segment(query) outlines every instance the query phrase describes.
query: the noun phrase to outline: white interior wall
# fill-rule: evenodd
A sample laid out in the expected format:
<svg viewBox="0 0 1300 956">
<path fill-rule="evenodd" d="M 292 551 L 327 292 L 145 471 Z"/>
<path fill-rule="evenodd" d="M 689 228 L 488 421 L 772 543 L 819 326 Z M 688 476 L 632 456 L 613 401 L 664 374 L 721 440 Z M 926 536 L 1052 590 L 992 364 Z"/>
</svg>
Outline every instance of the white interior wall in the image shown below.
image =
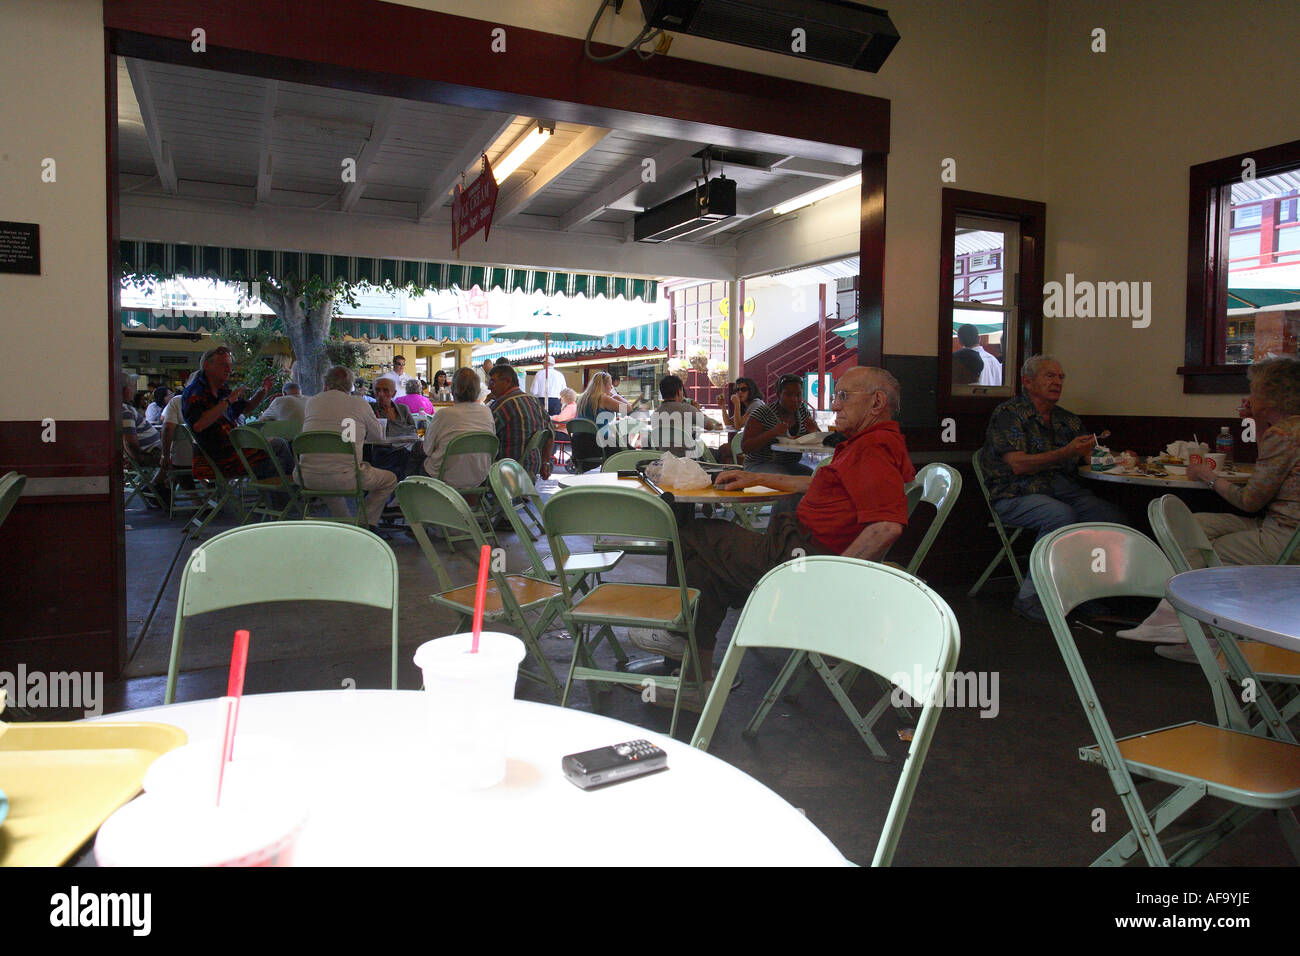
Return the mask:
<svg viewBox="0 0 1300 956">
<path fill-rule="evenodd" d="M 98 0 L 6 0 L 0 7 L 0 200 L 0 219 L 40 224 L 41 276 L 0 274 L 0 325 L 9 347 L 0 349 L 0 419 L 104 420 L 109 416 L 109 367 L 106 342 L 107 292 L 104 90 L 102 9 Z M 55 181 L 42 182 L 42 162 L 52 158 Z M 49 387 L 50 373 L 71 387 Z"/>
<path fill-rule="evenodd" d="M 1150 327 L 1137 328 L 1126 318 L 1063 318 L 1045 321 L 1046 347 L 1061 357 L 1069 375 L 1064 401 L 1069 406 L 1102 413 L 1234 417 L 1238 396 L 1184 395 L 1176 368 L 1184 364 L 1189 166 L 1296 139 L 1300 132 L 1300 100 L 1293 93 L 1300 84 L 1300 21 L 1294 2 L 1258 0 L 1249 4 L 1225 4 L 1203 0 L 1139 4 L 1110 0 L 1085 6 L 1067 2 L 1052 3 L 1048 42 L 1046 154 L 1048 220 L 1047 281 L 1116 281 L 1152 283 Z M 1091 52 L 1091 30 L 1106 29 L 1107 52 Z"/>
<path fill-rule="evenodd" d="M 819 293 L 817 284 L 808 284 L 795 287 L 776 285 L 759 288 L 746 287 L 746 298 L 755 300 L 753 316 L 755 332 L 753 338 L 744 340 L 744 349 L 747 356 L 755 355 L 781 342 L 784 338 L 818 320 Z"/>
</svg>

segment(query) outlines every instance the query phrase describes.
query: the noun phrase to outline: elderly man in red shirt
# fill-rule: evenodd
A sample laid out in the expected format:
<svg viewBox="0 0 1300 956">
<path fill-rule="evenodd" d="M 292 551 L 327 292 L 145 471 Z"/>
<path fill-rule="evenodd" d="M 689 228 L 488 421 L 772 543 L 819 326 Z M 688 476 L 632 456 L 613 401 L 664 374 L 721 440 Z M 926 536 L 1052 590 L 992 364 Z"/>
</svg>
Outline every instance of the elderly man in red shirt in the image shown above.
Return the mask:
<svg viewBox="0 0 1300 956">
<path fill-rule="evenodd" d="M 794 514 L 775 514 L 765 532 L 755 532 L 722 520 L 688 521 L 680 530 L 683 565 L 689 586 L 700 589 L 695 631 L 704 676 L 710 679 L 717 632 L 730 607 L 741 607 L 764 573 L 790 559 L 810 554 L 836 554 L 878 561 L 901 534 L 908 520 L 904 485 L 916 476 L 895 416 L 900 406 L 900 385 L 893 375 L 880 368 L 860 367 L 850 370 L 841 380 L 831 406 L 837 413 L 835 428 L 847 438 L 836 447 L 832 459 L 809 476 L 727 471 L 718 476 L 715 486 L 729 491 L 760 484 L 781 490 L 805 493 Z M 686 642 L 664 632 L 633 632 L 630 640 L 640 648 L 681 660 Z M 703 703 L 688 689 L 681 705 L 698 710 Z M 657 693 L 654 703 L 672 707 L 673 693 Z"/>
</svg>

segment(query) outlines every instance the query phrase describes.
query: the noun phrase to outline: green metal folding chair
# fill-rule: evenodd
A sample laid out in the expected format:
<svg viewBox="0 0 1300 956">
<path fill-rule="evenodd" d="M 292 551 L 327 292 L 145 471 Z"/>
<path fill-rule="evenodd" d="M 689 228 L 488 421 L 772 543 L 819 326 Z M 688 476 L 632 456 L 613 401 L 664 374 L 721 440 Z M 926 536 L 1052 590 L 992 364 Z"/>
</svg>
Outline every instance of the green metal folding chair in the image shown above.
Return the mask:
<svg viewBox="0 0 1300 956">
<path fill-rule="evenodd" d="M 204 448 L 197 441 L 188 425 L 178 425 L 178 432 L 183 430 L 193 447 L 195 455 L 202 457 L 212 478 L 204 479 L 194 476 L 196 488 L 203 496 L 202 504 L 192 515 L 188 526 L 191 534 L 199 534 L 229 504 L 234 512 L 237 523 L 243 524 L 245 515 L 240 484 L 244 478 L 228 478 L 224 475 Z"/>
<path fill-rule="evenodd" d="M 603 537 L 597 537 L 593 544 L 593 550 L 597 552 L 613 552 L 636 555 L 666 555 L 669 547 L 665 541 L 640 538 Z M 659 460 L 662 456 L 662 451 L 650 449 L 630 449 L 614 453 L 601 464 L 601 473 L 612 473 L 622 470 L 628 471 L 637 469 L 643 463 Z"/>
<path fill-rule="evenodd" d="M 128 447 L 124 447 L 124 473 L 127 485 L 131 490 L 124 503 L 124 509 L 129 508 L 132 501 L 138 497 L 149 506 L 164 510 L 169 510 L 166 503 L 156 489 L 154 485 L 160 470 L 158 466 L 150 466 L 139 461 Z"/>
<path fill-rule="evenodd" d="M 256 516 L 262 519 L 281 520 L 296 508 L 303 519 L 307 518 L 306 507 L 293 477 L 284 473 L 279 461 L 271 449 L 265 429 L 259 430 L 241 426 L 232 430 L 229 437 L 248 476 L 247 487 L 257 492 L 257 498 L 247 511 L 243 523 L 248 523 Z M 273 463 L 276 477 L 258 478 L 245 452 L 260 451 Z M 273 496 L 277 494 L 284 496 L 285 503 L 281 508 L 274 505 Z"/>
<path fill-rule="evenodd" d="M 179 426 L 174 429 L 171 450 L 173 464 L 169 466 L 166 474 L 169 490 L 169 518 L 173 518 L 179 513 L 193 512 L 202 509 L 206 494 L 203 490 L 196 487 L 192 467 L 175 465 L 177 452 L 185 448 L 189 448 L 191 461 L 194 453 L 192 436 L 187 427 Z"/>
<path fill-rule="evenodd" d="M 367 516 L 365 506 L 365 493 L 359 461 L 357 462 L 354 443 L 344 441 L 341 433 L 321 430 L 302 432 L 292 440 L 293 451 L 298 463 L 299 491 L 304 517 L 311 519 L 308 510 L 313 502 L 334 499 L 351 499 L 355 505 L 355 515 L 350 518 L 331 518 L 323 519 L 357 525 L 363 528 L 367 527 Z M 347 456 L 354 465 L 354 486 L 346 489 L 326 489 L 310 487 L 302 473 L 302 456 L 309 454 L 327 454 Z"/>
<path fill-rule="evenodd" d="M 1020 527 L 1005 525 L 994 508 L 988 492 L 981 459 L 983 449 L 976 451 L 972 458 L 972 466 L 982 495 L 991 518 L 989 525 L 996 531 L 1000 542 L 1000 549 L 968 592 L 968 597 L 974 597 L 993 573 L 1004 558 L 1009 562 L 1018 587 L 1023 585 L 1023 576 L 1013 549 L 1013 545 L 1025 529 Z M 1012 534 L 1007 536 L 1007 527 L 1012 527 Z"/>
<path fill-rule="evenodd" d="M 197 547 L 185 564 L 180 585 L 164 703 L 173 703 L 186 624 L 194 615 L 252 604 L 292 601 L 323 601 L 353 603 L 390 610 L 391 632 L 391 686 L 396 690 L 398 669 L 398 570 L 395 556 L 387 543 L 367 530 L 336 523 L 305 521 L 282 521 L 247 526 L 226 531 Z M 284 559 L 286 552 L 297 556 L 292 562 Z M 256 647 L 257 631 L 254 626 L 252 639 Z"/>
<path fill-rule="evenodd" d="M 255 424 L 260 425 L 259 430 L 266 439 L 281 438 L 291 443 L 303 430 L 302 423 L 292 420 L 269 420 Z"/>
<path fill-rule="evenodd" d="M 557 560 L 577 592 L 584 593 L 591 588 L 588 578 L 593 578 L 595 583 L 600 583 L 600 575 L 613 569 L 623 557 L 623 551 L 610 551 L 599 553 L 570 553 L 561 540 L 563 551 L 555 555 L 540 555 L 533 543 L 533 536 L 513 504 L 531 505 L 541 512 L 543 500 L 527 473 L 519 463 L 511 459 L 504 459 L 494 463 L 489 474 L 489 481 L 497 501 L 505 513 L 528 556 L 536 578 L 554 581 L 558 579 Z M 545 530 L 538 519 L 538 528 L 544 536 Z M 505 502 L 510 502 L 513 507 L 505 508 Z"/>
<path fill-rule="evenodd" d="M 617 452 L 604 460 L 600 469 L 602 473 L 616 472 L 622 470 L 634 470 L 640 465 L 647 462 L 659 460 L 664 455 L 662 451 L 650 449 L 631 449 Z"/>
<path fill-rule="evenodd" d="M 555 434 L 551 429 L 541 429 L 530 435 L 526 442 L 522 453 L 526 462 L 532 451 L 536 450 L 540 452 L 544 447 L 549 438 L 553 443 Z"/>
<path fill-rule="evenodd" d="M 960 630 L 948 605 L 921 581 L 898 569 L 840 556 L 811 556 L 782 564 L 765 575 L 747 599 L 694 735 L 692 745 L 707 750 L 744 654 L 751 647 L 785 648 L 808 656 L 842 706 L 850 706 L 829 674 L 824 658 L 832 656 L 895 682 L 923 706 L 871 865 L 890 865 L 948 691 L 960 648 Z M 843 613 L 844 595 L 852 595 L 855 607 L 880 609 L 880 613 L 862 614 L 847 621 Z"/>
<path fill-rule="evenodd" d="M 1300 653 L 1252 641 L 1241 641 L 1218 629 L 1210 628 L 1221 649 L 1215 665 L 1224 667 L 1239 684 L 1247 679 L 1283 705 L 1279 708 L 1281 721 L 1284 725 L 1300 712 Z M 1174 495 L 1165 495 L 1148 503 L 1148 518 L 1156 538 L 1176 573 L 1192 570 L 1193 566 L 1187 556 L 1189 552 L 1200 558 L 1196 567 L 1220 567 L 1221 562 L 1198 521 L 1184 502 Z M 1255 732 L 1269 723 L 1266 716 L 1251 729 Z M 1224 724 L 1223 706 L 1216 699 L 1220 712 L 1220 723 Z"/>
<path fill-rule="evenodd" d="M 577 594 L 565 575 L 558 578 L 564 594 L 560 612 L 574 640 L 573 655 L 561 705 L 567 706 L 575 680 L 641 685 L 645 679 L 641 674 L 597 669 L 592 652 L 601 640 L 607 640 L 621 664 L 627 659 L 612 631 L 615 626 L 660 629 L 685 636 L 686 646 L 679 677 L 655 677 L 656 689 L 676 691 L 669 733 L 674 735 L 682 702 L 681 688 L 693 686 L 702 698 L 703 682 L 695 636 L 694 621 L 699 591 L 687 586 L 673 510 L 657 496 L 632 488 L 589 486 L 564 489 L 551 497 L 543 507 L 543 519 L 553 555 L 561 553 L 561 541 L 568 535 L 610 535 L 669 542 L 679 584 L 674 586 L 627 583 L 601 583 L 584 595 Z M 594 636 L 588 636 L 587 628 L 595 628 Z"/>
<path fill-rule="evenodd" d="M 1219 700 L 1228 682 L 1215 663 L 1200 624 L 1180 613 L 1180 619 L 1216 696 L 1216 707 L 1226 706 L 1230 728 L 1189 721 L 1117 740 L 1102 708 L 1065 616 L 1085 601 L 1118 596 L 1162 597 L 1174 569 L 1156 544 L 1132 528 L 1104 523 L 1070 525 L 1044 536 L 1036 543 L 1030 558 L 1031 573 L 1054 635 L 1097 743 L 1079 749 L 1079 759 L 1105 768 L 1133 829 L 1102 854 L 1092 865 L 1125 865 L 1141 852 L 1150 866 L 1192 865 L 1265 809 L 1274 811 L 1291 852 L 1300 862 L 1300 827 L 1291 808 L 1300 803 L 1300 745 L 1247 733 L 1245 720 L 1228 688 L 1226 701 Z M 1212 824 L 1162 841 L 1159 834 L 1207 795 L 1236 805 Z M 1146 808 L 1133 781 L 1134 775 L 1150 778 L 1178 788 L 1150 811 Z"/>
<path fill-rule="evenodd" d="M 26 477 L 13 470 L 0 477 L 0 524 L 1 526 L 21 495 L 26 482 Z"/>
<path fill-rule="evenodd" d="M 909 519 L 922 501 L 935 506 L 936 515 L 905 569 L 891 561 L 886 563 L 915 576 L 961 494 L 962 482 L 959 472 L 947 464 L 931 463 L 924 466 L 914 479 L 905 486 Z M 795 651 L 787 665 L 765 695 L 747 729 L 750 734 L 756 734 L 775 704 L 780 698 L 791 676 L 796 675 L 787 697 L 792 699 L 800 693 L 814 671 L 805 665 L 807 656 L 803 651 Z M 873 733 L 874 726 L 886 709 L 892 706 L 897 717 L 906 723 L 913 723 L 915 719 L 908 708 L 893 703 L 892 685 L 878 675 L 873 675 L 883 694 L 865 717 L 855 711 L 846 712 L 876 759 L 887 760 L 888 756 Z M 846 695 L 850 692 L 862 670 L 849 661 L 840 661 L 829 671 Z"/>
<path fill-rule="evenodd" d="M 1291 563 L 1297 549 L 1300 545 L 1300 525 L 1296 530 L 1274 563 L 1279 565 L 1283 565 Z"/>
<path fill-rule="evenodd" d="M 495 432 L 469 432 L 456 436 L 449 442 L 440 467 L 438 479 L 445 483 L 450 460 L 458 456 L 472 454 L 485 454 L 495 460 L 499 451 L 499 442 Z M 492 542 L 498 541 L 493 527 L 496 509 L 487 475 L 483 479 L 478 486 L 459 491 L 479 523 L 482 533 Z M 447 542 L 449 546 L 469 538 L 452 534 L 446 527 L 443 532 L 448 535 Z M 468 505 L 469 495 L 475 496 L 474 504 Z"/>
<path fill-rule="evenodd" d="M 581 473 L 593 468 L 601 466 L 605 458 L 598 444 L 596 424 L 586 419 L 576 418 L 567 423 L 571 446 L 569 461 L 567 467 L 570 473 Z"/>
<path fill-rule="evenodd" d="M 475 564 L 480 550 L 487 543 L 474 515 L 458 491 L 446 483 L 423 476 L 412 476 L 402 481 L 397 488 L 398 503 L 405 518 L 426 557 L 438 576 L 440 592 L 430 595 L 431 602 L 458 613 L 456 632 L 466 631 L 472 620 L 477 592 L 477 582 L 454 588 L 426 530 L 428 525 L 459 533 L 458 540 L 469 540 L 473 543 Z M 531 576 L 490 569 L 485 601 L 484 624 L 503 623 L 518 630 L 537 667 L 537 673 L 522 669 L 520 674 L 548 688 L 559 699 L 560 685 L 538 641 L 558 613 L 561 590 L 544 575 Z M 530 621 L 529 612 L 536 614 Z"/>
</svg>

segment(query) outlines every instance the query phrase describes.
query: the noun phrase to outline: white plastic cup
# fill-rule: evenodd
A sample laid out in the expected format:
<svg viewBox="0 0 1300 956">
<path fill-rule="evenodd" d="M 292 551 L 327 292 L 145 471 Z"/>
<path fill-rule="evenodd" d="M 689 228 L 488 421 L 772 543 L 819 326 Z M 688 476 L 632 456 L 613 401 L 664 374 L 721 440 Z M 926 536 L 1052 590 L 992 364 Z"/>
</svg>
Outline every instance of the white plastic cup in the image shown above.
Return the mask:
<svg viewBox="0 0 1300 956">
<path fill-rule="evenodd" d="M 427 702 L 429 752 L 433 777 L 446 787 L 462 789 L 492 788 L 504 779 L 506 771 L 506 739 L 509 714 L 520 663 L 526 650 L 522 642 L 512 635 L 496 632 L 481 632 L 478 653 L 470 653 L 472 634 L 462 633 L 429 641 L 418 647 L 413 660 L 423 673 Z"/>
<path fill-rule="evenodd" d="M 385 418 L 379 418 L 378 423 L 379 429 L 382 437 L 386 438 L 386 427 L 389 421 Z"/>
<path fill-rule="evenodd" d="M 169 866 L 290 866 L 300 833 L 308 817 L 307 805 L 297 792 L 268 785 L 260 775 L 236 772 L 232 763 L 223 786 L 221 807 L 207 799 L 199 801 L 178 795 L 165 796 L 149 792 L 118 809 L 100 828 L 95 845 L 96 863 L 104 867 Z"/>
<path fill-rule="evenodd" d="M 1212 471 L 1221 472 L 1225 471 L 1226 453 L 1211 453 L 1205 455 L 1205 463 Z"/>
</svg>

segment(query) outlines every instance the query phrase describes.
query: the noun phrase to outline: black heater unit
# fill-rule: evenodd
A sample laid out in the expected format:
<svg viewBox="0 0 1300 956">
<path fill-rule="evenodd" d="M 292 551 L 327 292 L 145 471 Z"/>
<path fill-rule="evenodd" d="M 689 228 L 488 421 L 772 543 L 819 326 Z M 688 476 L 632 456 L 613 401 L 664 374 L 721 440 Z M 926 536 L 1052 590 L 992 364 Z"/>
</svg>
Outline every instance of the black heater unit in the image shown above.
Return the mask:
<svg viewBox="0 0 1300 956">
<path fill-rule="evenodd" d="M 846 0 L 640 0 L 647 25 L 656 28 L 829 63 L 870 72 L 877 72 L 900 38 L 886 11 Z"/>
<path fill-rule="evenodd" d="M 736 196 L 736 182 L 720 176 L 677 197 L 636 215 L 634 222 L 634 240 L 641 242 L 663 242 L 684 237 L 722 220 L 734 217 L 737 213 Z"/>
</svg>

